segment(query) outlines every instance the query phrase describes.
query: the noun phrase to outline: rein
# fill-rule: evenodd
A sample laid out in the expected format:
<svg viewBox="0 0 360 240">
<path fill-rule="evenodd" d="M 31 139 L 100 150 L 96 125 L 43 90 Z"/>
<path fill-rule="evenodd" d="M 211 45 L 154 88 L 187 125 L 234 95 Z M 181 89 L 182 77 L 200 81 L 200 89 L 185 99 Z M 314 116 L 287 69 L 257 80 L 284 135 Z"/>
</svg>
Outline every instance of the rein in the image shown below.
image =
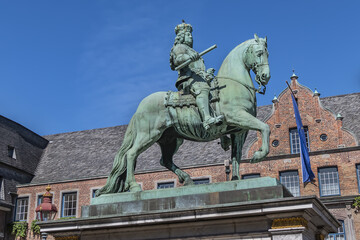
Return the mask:
<svg viewBox="0 0 360 240">
<path fill-rule="evenodd" d="M 242 85 L 248 89 L 256 92 L 261 94 L 265 94 L 266 88 L 266 87 L 265 85 L 264 87 L 260 82 L 259 87 L 258 89 L 257 89 L 253 87 L 238 81 L 238 80 L 232 78 L 219 76 L 216 76 L 216 78 L 227 79 L 234 81 Z M 263 86 L 264 88 L 263 87 L 263 91 L 261 91 L 261 87 Z"/>
</svg>

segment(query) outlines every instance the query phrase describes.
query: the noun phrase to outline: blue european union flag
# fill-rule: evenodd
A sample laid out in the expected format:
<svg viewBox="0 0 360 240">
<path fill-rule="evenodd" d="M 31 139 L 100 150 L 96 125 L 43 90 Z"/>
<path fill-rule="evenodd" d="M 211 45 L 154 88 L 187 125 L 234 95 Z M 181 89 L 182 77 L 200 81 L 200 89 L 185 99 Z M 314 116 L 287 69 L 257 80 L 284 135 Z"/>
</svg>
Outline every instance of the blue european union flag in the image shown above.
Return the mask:
<svg viewBox="0 0 360 240">
<path fill-rule="evenodd" d="M 297 127 L 300 143 L 300 156 L 302 165 L 302 169 L 303 181 L 304 183 L 314 181 L 312 180 L 316 177 L 315 176 L 311 168 L 310 160 L 308 150 L 306 144 L 306 140 L 303 125 L 301 120 L 300 115 L 296 101 L 293 95 L 294 94 L 291 94 L 293 103 L 294 110 L 296 121 Z"/>
</svg>

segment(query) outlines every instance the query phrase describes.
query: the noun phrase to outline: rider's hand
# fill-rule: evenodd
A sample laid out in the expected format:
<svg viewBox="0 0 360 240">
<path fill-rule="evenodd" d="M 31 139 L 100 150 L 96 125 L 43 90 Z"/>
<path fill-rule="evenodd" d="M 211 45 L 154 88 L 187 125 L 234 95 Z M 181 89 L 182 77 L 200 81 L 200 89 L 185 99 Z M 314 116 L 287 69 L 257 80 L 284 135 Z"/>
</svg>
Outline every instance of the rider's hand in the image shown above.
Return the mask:
<svg viewBox="0 0 360 240">
<path fill-rule="evenodd" d="M 191 61 L 195 61 L 199 59 L 200 57 L 199 53 L 195 52 L 191 53 L 190 52 L 189 56 L 191 60 Z"/>
</svg>

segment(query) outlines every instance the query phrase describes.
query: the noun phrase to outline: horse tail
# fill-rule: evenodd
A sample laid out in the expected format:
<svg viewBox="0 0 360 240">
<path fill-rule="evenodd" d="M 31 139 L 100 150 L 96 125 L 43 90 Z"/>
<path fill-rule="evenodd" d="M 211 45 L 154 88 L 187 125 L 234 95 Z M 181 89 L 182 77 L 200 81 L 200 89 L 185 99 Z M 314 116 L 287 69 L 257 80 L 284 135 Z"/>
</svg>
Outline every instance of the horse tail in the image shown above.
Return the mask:
<svg viewBox="0 0 360 240">
<path fill-rule="evenodd" d="M 96 191 L 96 196 L 100 196 L 101 194 L 116 193 L 125 191 L 125 185 L 127 170 L 127 162 L 126 155 L 129 149 L 133 146 L 136 136 L 136 127 L 135 122 L 136 120 L 134 115 L 129 124 L 127 128 L 123 142 L 115 157 L 111 173 L 110 174 L 104 187 Z"/>
</svg>

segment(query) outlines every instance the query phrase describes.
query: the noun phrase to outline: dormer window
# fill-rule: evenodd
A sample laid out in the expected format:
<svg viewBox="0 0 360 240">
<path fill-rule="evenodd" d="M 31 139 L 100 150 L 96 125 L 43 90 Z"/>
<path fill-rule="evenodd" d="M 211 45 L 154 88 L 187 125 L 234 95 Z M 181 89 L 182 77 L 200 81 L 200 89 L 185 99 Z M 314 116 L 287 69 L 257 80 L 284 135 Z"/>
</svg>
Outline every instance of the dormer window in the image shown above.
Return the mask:
<svg viewBox="0 0 360 240">
<path fill-rule="evenodd" d="M 14 159 L 16 159 L 16 153 L 15 148 L 16 147 L 8 146 L 8 156 Z"/>
</svg>

